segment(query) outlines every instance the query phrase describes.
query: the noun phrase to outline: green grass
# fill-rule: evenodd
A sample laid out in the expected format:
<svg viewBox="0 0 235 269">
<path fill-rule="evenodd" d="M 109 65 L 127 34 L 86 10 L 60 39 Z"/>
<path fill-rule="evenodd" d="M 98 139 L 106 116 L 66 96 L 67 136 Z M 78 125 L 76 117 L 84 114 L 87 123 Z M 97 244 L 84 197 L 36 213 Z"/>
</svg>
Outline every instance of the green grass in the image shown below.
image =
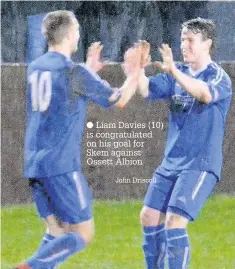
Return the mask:
<svg viewBox="0 0 235 269">
<path fill-rule="evenodd" d="M 123 202 L 109 201 L 96 201 L 94 204 L 94 210 L 96 229 L 96 236 L 92 244 L 84 251 L 69 260 L 59 269 L 144 269 L 144 261 L 141 248 L 142 234 L 139 222 L 139 212 L 142 206 L 141 201 L 127 201 Z M 230 196 L 213 196 L 207 203 L 197 221 L 189 225 L 189 232 L 192 245 L 192 257 L 189 269 L 235 269 L 235 197 Z M 4 207 L 2 210 L 2 269 L 7 269 L 29 257 L 37 247 L 41 238 L 44 233 L 44 226 L 38 218 L 33 205 L 18 206 Z"/>
</svg>

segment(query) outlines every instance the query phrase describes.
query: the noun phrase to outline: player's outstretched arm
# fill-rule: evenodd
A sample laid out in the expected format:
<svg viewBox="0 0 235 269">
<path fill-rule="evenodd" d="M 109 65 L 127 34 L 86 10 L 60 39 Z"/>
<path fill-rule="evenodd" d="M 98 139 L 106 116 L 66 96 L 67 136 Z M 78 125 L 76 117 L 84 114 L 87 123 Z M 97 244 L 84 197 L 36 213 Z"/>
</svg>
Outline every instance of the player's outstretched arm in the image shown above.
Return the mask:
<svg viewBox="0 0 235 269">
<path fill-rule="evenodd" d="M 185 74 L 180 71 L 176 66 L 173 59 L 173 56 L 171 48 L 166 44 L 163 44 L 161 48 L 159 48 L 163 61 L 160 65 L 160 68 L 165 72 L 169 72 L 178 82 L 187 92 L 201 102 L 206 103 L 210 103 L 212 99 L 212 97 L 208 87 L 207 83 L 203 82 L 203 81 L 192 78 Z"/>
<path fill-rule="evenodd" d="M 137 92 L 143 97 L 149 99 L 147 100 L 168 99 L 171 95 L 171 77 L 165 74 L 157 74 L 156 76 L 152 76 L 148 77 L 145 74 L 145 67 L 146 67 L 151 64 L 150 48 L 150 44 L 146 41 L 141 39 L 138 43 L 140 47 L 141 51 L 141 71 L 140 76 L 138 82 L 138 87 Z"/>
<path fill-rule="evenodd" d="M 124 58 L 123 69 L 126 76 L 126 80 L 125 80 L 123 85 L 122 86 L 119 90 L 121 96 L 115 105 L 119 108 L 121 108 L 121 109 L 128 103 L 135 93 L 137 88 L 139 78 L 141 70 L 141 49 L 139 45 L 135 44 L 134 46 L 128 49 L 125 53 Z M 113 101 L 113 98 L 115 98 L 115 94 L 110 97 L 110 101 Z"/>
<path fill-rule="evenodd" d="M 149 80 L 145 74 L 145 67 L 151 63 L 150 49 L 150 45 L 148 42 L 144 40 L 140 40 L 138 43 L 140 47 L 141 53 L 141 70 L 138 82 L 138 87 L 137 92 L 143 96 L 144 98 L 148 97 L 149 93 Z"/>
<path fill-rule="evenodd" d="M 100 55 L 103 47 L 100 42 L 94 42 L 90 47 L 87 54 L 86 67 L 87 71 L 83 70 L 83 74 L 79 77 L 87 78 L 80 83 L 80 91 L 83 84 L 83 90 L 81 91 L 85 95 L 92 101 L 105 107 L 108 107 L 114 105 L 119 108 L 123 108 L 129 101 L 134 94 L 136 90 L 141 69 L 141 59 L 140 46 L 137 44 L 125 52 L 123 68 L 126 75 L 126 79 L 123 84 L 119 89 L 112 88 L 106 81 L 101 80 L 99 76 L 95 73 L 102 69 L 106 63 L 102 63 Z"/>
<path fill-rule="evenodd" d="M 91 43 L 91 45 L 88 49 L 86 61 L 86 66 L 94 72 L 96 73 L 97 72 L 101 70 L 107 63 L 108 62 L 105 62 L 101 61 L 101 53 L 103 49 L 103 46 L 99 40 L 98 42 Z"/>
</svg>

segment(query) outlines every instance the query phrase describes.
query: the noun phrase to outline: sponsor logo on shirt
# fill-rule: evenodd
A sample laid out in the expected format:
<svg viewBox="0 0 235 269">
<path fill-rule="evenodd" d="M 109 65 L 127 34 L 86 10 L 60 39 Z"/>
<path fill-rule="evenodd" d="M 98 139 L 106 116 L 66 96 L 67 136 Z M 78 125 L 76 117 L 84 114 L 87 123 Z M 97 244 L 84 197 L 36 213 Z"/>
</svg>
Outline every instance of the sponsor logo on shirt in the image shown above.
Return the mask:
<svg viewBox="0 0 235 269">
<path fill-rule="evenodd" d="M 176 94 L 172 96 L 170 103 L 170 108 L 171 112 L 184 113 L 189 112 L 192 107 L 192 106 L 194 102 L 195 98 L 187 94 L 188 95 L 182 95 Z"/>
</svg>

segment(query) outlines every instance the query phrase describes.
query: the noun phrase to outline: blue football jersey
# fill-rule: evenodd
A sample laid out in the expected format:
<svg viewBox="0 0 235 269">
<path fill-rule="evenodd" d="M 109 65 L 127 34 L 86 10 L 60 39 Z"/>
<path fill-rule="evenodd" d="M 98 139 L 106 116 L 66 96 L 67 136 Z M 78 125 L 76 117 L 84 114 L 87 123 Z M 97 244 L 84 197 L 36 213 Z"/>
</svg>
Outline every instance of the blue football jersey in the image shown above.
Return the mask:
<svg viewBox="0 0 235 269">
<path fill-rule="evenodd" d="M 213 61 L 203 70 L 197 73 L 193 73 L 189 66 L 182 64 L 176 67 L 189 76 L 206 82 L 212 95 L 212 99 L 211 103 L 207 104 L 200 102 L 184 90 L 170 74 L 159 74 L 149 78 L 149 93 L 148 100 L 161 99 L 166 99 L 169 103 L 168 128 L 166 145 L 163 160 L 161 166 L 170 170 L 184 170 L 189 169 L 194 170 L 209 171 L 214 173 L 219 179 L 222 165 L 222 152 L 226 118 L 230 106 L 232 91 L 231 80 L 224 70 Z"/>
<path fill-rule="evenodd" d="M 113 94 L 113 89 L 106 84 L 104 84 L 97 74 L 93 73 L 83 65 L 75 65 L 70 59 L 59 53 L 55 52 L 48 52 L 29 65 L 27 72 L 27 94 L 26 101 L 27 109 L 26 124 L 24 164 L 24 174 L 26 178 L 35 178 L 50 177 L 81 169 L 82 139 L 86 113 L 87 102 L 90 100 L 106 108 L 112 105 L 107 99 Z"/>
</svg>

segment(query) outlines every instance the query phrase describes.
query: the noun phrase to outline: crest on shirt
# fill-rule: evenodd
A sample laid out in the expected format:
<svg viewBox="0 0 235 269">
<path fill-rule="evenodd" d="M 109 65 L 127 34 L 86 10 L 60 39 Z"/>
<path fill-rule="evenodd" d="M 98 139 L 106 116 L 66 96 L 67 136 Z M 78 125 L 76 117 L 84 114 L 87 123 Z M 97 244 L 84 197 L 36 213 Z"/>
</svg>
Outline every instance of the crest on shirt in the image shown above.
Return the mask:
<svg viewBox="0 0 235 269">
<path fill-rule="evenodd" d="M 188 94 L 183 95 L 177 94 L 174 95 L 172 95 L 170 102 L 170 108 L 171 112 L 182 113 L 186 113 L 190 111 L 194 103 L 195 100 L 196 99 Z"/>
</svg>

